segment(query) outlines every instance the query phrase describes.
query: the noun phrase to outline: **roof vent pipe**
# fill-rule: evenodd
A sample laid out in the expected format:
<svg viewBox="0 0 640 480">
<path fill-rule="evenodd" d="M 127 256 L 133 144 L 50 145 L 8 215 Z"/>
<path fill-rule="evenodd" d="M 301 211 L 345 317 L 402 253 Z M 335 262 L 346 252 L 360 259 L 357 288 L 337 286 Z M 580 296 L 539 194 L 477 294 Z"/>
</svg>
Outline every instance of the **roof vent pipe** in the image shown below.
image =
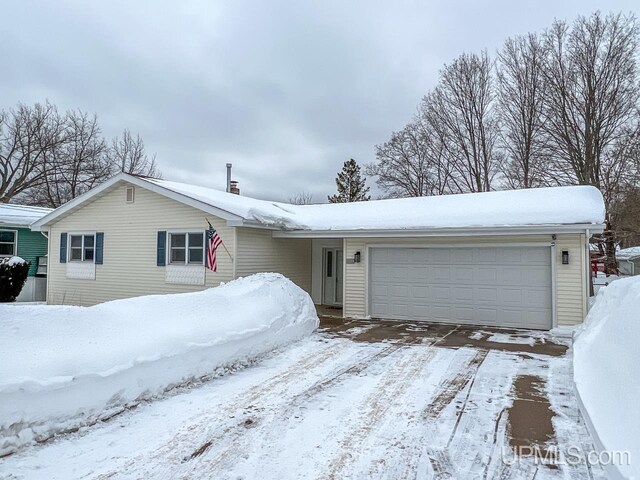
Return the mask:
<svg viewBox="0 0 640 480">
<path fill-rule="evenodd" d="M 232 163 L 228 163 L 226 164 L 227 172 L 227 177 L 226 188 L 226 192 L 231 192 L 231 175 Z"/>
</svg>

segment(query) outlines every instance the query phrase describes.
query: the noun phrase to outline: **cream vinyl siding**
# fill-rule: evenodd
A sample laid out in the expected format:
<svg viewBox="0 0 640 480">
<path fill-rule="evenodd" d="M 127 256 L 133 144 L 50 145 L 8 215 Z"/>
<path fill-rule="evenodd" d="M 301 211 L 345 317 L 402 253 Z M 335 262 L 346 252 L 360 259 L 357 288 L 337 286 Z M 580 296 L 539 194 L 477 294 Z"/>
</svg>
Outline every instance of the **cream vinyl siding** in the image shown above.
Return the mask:
<svg viewBox="0 0 640 480">
<path fill-rule="evenodd" d="M 275 272 L 283 274 L 307 292 L 311 293 L 311 265 L 312 241 L 308 239 L 273 238 L 271 230 L 248 228 L 237 228 L 236 275 L 240 277 L 260 272 Z"/>
<path fill-rule="evenodd" d="M 558 325 L 574 325 L 582 322 L 587 313 L 585 292 L 587 284 L 585 258 L 585 236 L 578 234 L 572 235 L 558 235 L 556 243 L 556 293 Z M 562 250 L 567 250 L 569 254 L 569 265 L 562 265 Z"/>
<path fill-rule="evenodd" d="M 50 232 L 47 303 L 55 304 L 91 305 L 110 300 L 152 294 L 177 293 L 201 290 L 234 279 L 233 264 L 230 257 L 221 246 L 218 250 L 218 273 L 206 270 L 205 285 L 191 285 L 169 284 L 165 282 L 165 267 L 156 266 L 157 231 L 182 230 L 204 232 L 207 227 L 205 216 L 209 219 L 231 253 L 234 249 L 235 229 L 227 226 L 225 221 L 194 208 L 137 186 L 135 188 L 135 200 L 131 203 L 126 203 L 126 188 L 131 185 L 124 183 L 52 225 Z M 66 277 L 67 263 L 59 263 L 60 236 L 61 232 L 104 232 L 103 265 L 95 265 L 95 280 L 70 279 Z"/>
<path fill-rule="evenodd" d="M 552 243 L 551 235 L 521 235 L 517 236 L 449 237 L 427 238 L 423 237 L 395 239 L 391 238 L 345 238 L 345 258 L 353 258 L 355 251 L 360 251 L 363 259 L 360 263 L 345 264 L 344 316 L 349 317 L 366 317 L 368 260 L 367 245 L 392 245 L 397 244 L 430 245 L 448 245 L 465 244 L 469 245 L 523 243 L 538 243 L 548 245 Z M 557 320 L 559 325 L 571 325 L 582 322 L 585 314 L 584 307 L 586 303 L 583 286 L 586 282 L 583 249 L 584 236 L 580 234 L 563 234 L 556 237 L 556 286 Z M 562 250 L 569 250 L 570 265 L 562 265 L 561 256 Z"/>
</svg>

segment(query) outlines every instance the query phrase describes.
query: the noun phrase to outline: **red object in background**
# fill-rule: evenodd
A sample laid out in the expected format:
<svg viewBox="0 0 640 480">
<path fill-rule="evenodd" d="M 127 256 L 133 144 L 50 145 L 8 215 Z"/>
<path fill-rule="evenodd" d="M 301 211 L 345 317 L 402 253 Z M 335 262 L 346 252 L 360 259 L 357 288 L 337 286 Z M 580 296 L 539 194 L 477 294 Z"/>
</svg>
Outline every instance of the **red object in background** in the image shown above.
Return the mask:
<svg viewBox="0 0 640 480">
<path fill-rule="evenodd" d="M 602 259 L 591 259 L 591 268 L 593 276 L 597 276 L 597 272 L 604 272 L 604 263 L 600 260 Z"/>
</svg>

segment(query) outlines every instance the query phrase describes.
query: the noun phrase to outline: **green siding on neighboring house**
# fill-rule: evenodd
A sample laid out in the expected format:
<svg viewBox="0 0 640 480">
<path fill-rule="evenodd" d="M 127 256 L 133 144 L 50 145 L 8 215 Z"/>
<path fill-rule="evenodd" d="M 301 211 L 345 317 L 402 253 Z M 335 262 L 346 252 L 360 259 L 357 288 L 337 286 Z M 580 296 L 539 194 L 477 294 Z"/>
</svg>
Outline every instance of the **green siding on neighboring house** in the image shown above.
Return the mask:
<svg viewBox="0 0 640 480">
<path fill-rule="evenodd" d="M 27 261 L 31 263 L 29 272 L 29 276 L 35 276 L 37 265 L 37 257 L 47 255 L 47 250 L 48 240 L 39 232 L 34 232 L 27 228 L 9 228 L 12 230 L 18 230 L 18 238 L 17 255 Z"/>
</svg>

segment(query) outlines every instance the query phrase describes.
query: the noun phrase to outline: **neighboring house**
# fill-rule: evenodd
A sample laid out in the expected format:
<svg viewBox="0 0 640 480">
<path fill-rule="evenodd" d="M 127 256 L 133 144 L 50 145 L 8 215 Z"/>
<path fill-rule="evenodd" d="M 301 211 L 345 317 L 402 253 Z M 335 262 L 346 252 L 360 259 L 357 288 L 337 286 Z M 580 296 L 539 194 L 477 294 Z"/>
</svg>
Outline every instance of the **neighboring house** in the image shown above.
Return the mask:
<svg viewBox="0 0 640 480">
<path fill-rule="evenodd" d="M 616 258 L 618 262 L 618 267 L 621 274 L 626 275 L 640 275 L 640 246 L 636 246 L 619 250 L 616 254 Z"/>
<path fill-rule="evenodd" d="M 30 263 L 29 275 L 26 284 L 16 301 L 45 301 L 46 297 L 47 239 L 43 233 L 31 231 L 29 225 L 52 211 L 53 209 L 2 203 L 0 207 L 0 257 L 19 256 Z"/>
<path fill-rule="evenodd" d="M 299 206 L 259 200 L 196 186 L 120 174 L 33 223 L 32 229 L 49 232 L 49 268 L 47 301 L 51 304 L 91 305 L 108 300 L 139 295 L 184 292 L 215 286 L 238 277 L 265 271 L 281 272 L 311 294 L 315 304 L 343 307 L 344 316 L 420 320 L 466 324 L 545 329 L 581 323 L 587 311 L 589 271 L 588 237 L 604 230 L 604 202 L 598 190 L 588 186 L 565 187 L 350 203 Z M 215 226 L 227 249 L 218 248 L 218 272 L 205 270 L 203 250 L 208 219 Z"/>
</svg>

